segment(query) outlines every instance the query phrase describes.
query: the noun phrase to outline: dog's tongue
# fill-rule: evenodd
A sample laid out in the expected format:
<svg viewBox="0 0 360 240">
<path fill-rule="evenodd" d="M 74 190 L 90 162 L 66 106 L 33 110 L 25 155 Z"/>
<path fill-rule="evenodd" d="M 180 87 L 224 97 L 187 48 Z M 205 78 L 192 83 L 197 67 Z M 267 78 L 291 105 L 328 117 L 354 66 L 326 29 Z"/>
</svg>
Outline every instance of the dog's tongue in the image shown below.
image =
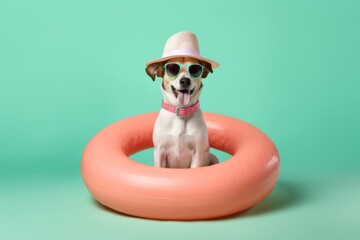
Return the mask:
<svg viewBox="0 0 360 240">
<path fill-rule="evenodd" d="M 189 104 L 190 100 L 190 93 L 188 93 L 178 92 L 178 100 L 180 105 L 183 106 L 187 106 Z"/>
</svg>

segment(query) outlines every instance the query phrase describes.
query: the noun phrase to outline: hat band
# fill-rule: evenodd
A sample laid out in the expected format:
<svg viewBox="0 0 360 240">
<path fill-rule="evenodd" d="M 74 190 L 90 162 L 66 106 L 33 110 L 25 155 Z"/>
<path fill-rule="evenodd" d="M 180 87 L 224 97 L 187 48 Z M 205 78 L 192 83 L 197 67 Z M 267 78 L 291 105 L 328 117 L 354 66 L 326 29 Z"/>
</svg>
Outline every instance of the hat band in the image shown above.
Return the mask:
<svg viewBox="0 0 360 240">
<path fill-rule="evenodd" d="M 171 52 L 166 54 L 164 53 L 162 57 L 166 57 L 180 55 L 192 56 L 201 57 L 199 52 L 198 51 L 194 51 L 189 49 L 180 49 L 172 51 Z"/>
</svg>

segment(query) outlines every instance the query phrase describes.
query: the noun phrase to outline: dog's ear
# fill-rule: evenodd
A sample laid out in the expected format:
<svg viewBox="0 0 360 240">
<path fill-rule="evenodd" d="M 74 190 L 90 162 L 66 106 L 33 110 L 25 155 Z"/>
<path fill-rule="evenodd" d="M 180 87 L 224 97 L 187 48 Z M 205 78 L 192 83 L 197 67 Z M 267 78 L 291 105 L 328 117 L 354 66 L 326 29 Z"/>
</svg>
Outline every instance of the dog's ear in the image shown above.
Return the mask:
<svg viewBox="0 0 360 240">
<path fill-rule="evenodd" d="M 149 75 L 153 81 L 155 81 L 155 76 L 161 77 L 165 76 L 164 75 L 163 63 L 162 62 L 160 63 L 155 63 L 151 64 L 145 68 L 146 72 Z"/>
<path fill-rule="evenodd" d="M 202 78 L 206 78 L 207 76 L 210 72 L 213 73 L 213 71 L 210 63 L 203 61 L 201 61 L 200 64 L 201 64 L 205 67 L 204 68 L 202 75 Z"/>
</svg>

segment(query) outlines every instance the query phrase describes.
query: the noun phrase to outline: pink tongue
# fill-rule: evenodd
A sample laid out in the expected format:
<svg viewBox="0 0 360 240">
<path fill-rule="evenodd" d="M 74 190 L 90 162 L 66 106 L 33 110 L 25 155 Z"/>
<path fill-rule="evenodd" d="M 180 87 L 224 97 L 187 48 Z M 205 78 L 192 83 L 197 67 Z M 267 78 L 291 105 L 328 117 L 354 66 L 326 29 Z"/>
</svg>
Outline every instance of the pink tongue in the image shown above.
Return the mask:
<svg viewBox="0 0 360 240">
<path fill-rule="evenodd" d="M 178 98 L 177 96 L 180 105 L 183 106 L 187 106 L 189 104 L 190 100 L 190 95 L 191 94 L 187 93 L 178 92 Z"/>
</svg>

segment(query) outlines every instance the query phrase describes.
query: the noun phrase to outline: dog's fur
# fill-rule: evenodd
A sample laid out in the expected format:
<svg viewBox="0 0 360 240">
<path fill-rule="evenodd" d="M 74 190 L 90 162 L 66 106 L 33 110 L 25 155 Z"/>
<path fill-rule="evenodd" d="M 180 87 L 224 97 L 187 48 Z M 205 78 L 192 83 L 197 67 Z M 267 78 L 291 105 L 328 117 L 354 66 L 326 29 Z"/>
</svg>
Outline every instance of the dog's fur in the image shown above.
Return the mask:
<svg viewBox="0 0 360 240">
<path fill-rule="evenodd" d="M 153 141 L 155 149 L 154 154 L 154 163 L 156 167 L 173 168 L 192 168 L 212 165 L 218 163 L 218 158 L 209 152 L 208 132 L 207 127 L 203 118 L 201 109 L 191 115 L 183 117 L 179 117 L 165 109 L 161 109 L 155 124 L 153 135 Z M 163 78 L 161 88 L 164 102 L 176 106 L 181 105 L 174 92 L 174 87 L 178 91 L 179 89 L 191 92 L 190 102 L 186 106 L 197 104 L 203 85 L 200 78 L 205 78 L 212 69 L 209 63 L 188 57 L 177 57 L 164 62 L 156 63 L 149 65 L 146 69 L 147 74 L 155 81 L 155 76 Z M 182 68 L 181 71 L 176 78 L 169 78 L 165 72 L 163 67 L 166 62 L 176 62 L 184 64 L 199 63 L 204 66 L 203 75 L 199 78 L 193 79 L 188 73 L 186 68 Z M 180 84 L 181 78 L 189 78 L 191 82 L 190 86 L 185 89 Z"/>
</svg>

